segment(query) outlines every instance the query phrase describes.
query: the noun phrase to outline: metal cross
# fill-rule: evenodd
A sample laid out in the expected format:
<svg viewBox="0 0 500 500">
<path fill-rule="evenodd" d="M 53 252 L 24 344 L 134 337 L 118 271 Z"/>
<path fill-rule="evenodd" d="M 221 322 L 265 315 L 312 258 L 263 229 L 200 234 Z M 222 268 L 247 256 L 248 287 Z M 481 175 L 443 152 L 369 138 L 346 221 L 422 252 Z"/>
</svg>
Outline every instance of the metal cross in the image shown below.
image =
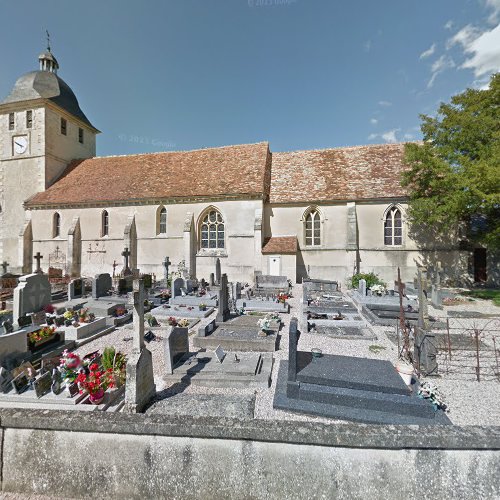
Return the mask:
<svg viewBox="0 0 500 500">
<path fill-rule="evenodd" d="M 50 45 L 50 35 L 48 31 L 49 30 L 46 30 L 47 42 L 47 49 L 50 53 L 51 50 Z"/>
<path fill-rule="evenodd" d="M 38 261 L 37 262 L 37 268 L 35 271 L 35 273 L 37 273 L 41 274 L 42 272 L 40 265 L 40 262 L 43 257 L 40 253 L 41 252 L 36 252 L 38 253 L 34 256 L 34 260 Z"/>
<path fill-rule="evenodd" d="M 165 270 L 165 280 L 168 280 L 168 273 L 169 267 L 171 264 L 170 260 L 169 262 L 169 258 L 168 256 L 164 259 L 163 263 Z"/>
<path fill-rule="evenodd" d="M 113 269 L 113 277 L 115 277 L 115 270 L 118 265 L 116 262 L 116 260 L 114 260 L 112 265 Z"/>
</svg>

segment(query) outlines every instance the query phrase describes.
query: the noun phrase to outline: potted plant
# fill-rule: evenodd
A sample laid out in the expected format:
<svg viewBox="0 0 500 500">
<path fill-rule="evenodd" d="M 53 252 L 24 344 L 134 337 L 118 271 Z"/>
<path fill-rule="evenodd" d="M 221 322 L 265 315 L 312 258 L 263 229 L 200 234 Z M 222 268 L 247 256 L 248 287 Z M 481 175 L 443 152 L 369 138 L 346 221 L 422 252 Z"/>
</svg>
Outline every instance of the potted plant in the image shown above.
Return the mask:
<svg viewBox="0 0 500 500">
<path fill-rule="evenodd" d="M 199 306 L 199 310 L 202 311 L 206 311 L 207 307 L 208 306 L 204 303 L 200 303 Z"/>
<path fill-rule="evenodd" d="M 54 318 L 54 322 L 56 326 L 56 327 L 60 327 L 64 325 L 65 324 L 65 320 L 64 316 L 60 315 L 62 316 L 57 316 Z"/>
<path fill-rule="evenodd" d="M 47 342 L 53 338 L 55 334 L 55 327 L 47 326 L 28 334 L 28 342 L 32 347 L 36 347 L 43 344 Z"/>
<path fill-rule="evenodd" d="M 94 363 L 90 365 L 88 375 L 84 372 L 79 373 L 76 379 L 79 386 L 81 395 L 85 392 L 89 394 L 89 398 L 92 403 L 98 405 L 103 401 L 106 389 L 114 387 L 114 378 L 112 369 L 104 370 L 100 370 L 98 364 Z"/>
<path fill-rule="evenodd" d="M 88 308 L 83 308 L 78 311 L 78 319 L 80 323 L 84 323 L 87 322 L 88 318 Z"/>
<path fill-rule="evenodd" d="M 187 319 L 182 319 L 178 321 L 177 326 L 182 327 L 184 328 L 189 326 L 189 320 Z"/>
<path fill-rule="evenodd" d="M 411 385 L 413 373 L 414 373 L 414 369 L 412 365 L 403 360 L 399 360 L 396 365 L 396 369 L 402 378 L 406 385 Z"/>
<path fill-rule="evenodd" d="M 120 306 L 115 309 L 115 313 L 116 317 L 120 317 L 125 315 L 127 311 L 125 307 L 121 306 Z"/>
<path fill-rule="evenodd" d="M 386 290 L 384 285 L 382 284 L 374 284 L 376 285 L 372 285 L 371 288 L 372 294 L 374 294 L 378 296 L 380 296 L 384 295 Z"/>
<path fill-rule="evenodd" d="M 126 357 L 123 353 L 119 352 L 118 353 L 114 347 L 106 347 L 103 352 L 102 359 L 102 366 L 105 371 L 111 370 L 114 380 L 114 386 L 119 387 L 125 383 L 126 375 Z"/>
<path fill-rule="evenodd" d="M 177 321 L 175 317 L 169 317 L 167 321 L 168 321 L 169 326 L 177 326 Z"/>
<path fill-rule="evenodd" d="M 68 310 L 63 314 L 65 326 L 71 326 L 74 317 L 74 313 L 72 310 Z"/>
</svg>

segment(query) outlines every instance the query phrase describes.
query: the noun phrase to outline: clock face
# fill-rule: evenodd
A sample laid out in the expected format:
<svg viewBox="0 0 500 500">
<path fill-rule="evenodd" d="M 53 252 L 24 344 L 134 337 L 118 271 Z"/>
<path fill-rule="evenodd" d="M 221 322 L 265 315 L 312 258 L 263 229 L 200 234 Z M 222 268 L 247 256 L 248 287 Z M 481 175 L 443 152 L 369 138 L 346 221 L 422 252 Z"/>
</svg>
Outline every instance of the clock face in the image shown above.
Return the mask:
<svg viewBox="0 0 500 500">
<path fill-rule="evenodd" d="M 14 142 L 14 150 L 15 154 L 22 154 L 26 152 L 28 147 L 28 140 L 27 136 L 23 135 L 25 136 L 17 136 L 13 138 Z"/>
</svg>

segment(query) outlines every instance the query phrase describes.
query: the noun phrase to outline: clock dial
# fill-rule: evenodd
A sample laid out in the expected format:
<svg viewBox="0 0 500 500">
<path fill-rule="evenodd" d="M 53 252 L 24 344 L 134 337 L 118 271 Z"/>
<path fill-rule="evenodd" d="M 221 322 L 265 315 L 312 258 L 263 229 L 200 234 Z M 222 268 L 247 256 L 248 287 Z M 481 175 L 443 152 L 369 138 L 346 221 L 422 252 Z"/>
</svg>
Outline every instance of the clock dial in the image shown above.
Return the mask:
<svg viewBox="0 0 500 500">
<path fill-rule="evenodd" d="M 22 154 L 26 152 L 28 147 L 28 141 L 27 136 L 18 136 L 13 138 L 14 142 L 14 152 L 17 154 Z"/>
</svg>

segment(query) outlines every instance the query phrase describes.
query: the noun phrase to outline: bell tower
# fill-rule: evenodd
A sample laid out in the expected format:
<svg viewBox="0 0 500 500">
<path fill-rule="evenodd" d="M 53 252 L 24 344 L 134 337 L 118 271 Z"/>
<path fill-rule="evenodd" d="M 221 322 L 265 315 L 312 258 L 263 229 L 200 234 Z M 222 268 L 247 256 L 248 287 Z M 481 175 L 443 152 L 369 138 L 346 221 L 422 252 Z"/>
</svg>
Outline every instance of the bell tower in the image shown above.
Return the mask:
<svg viewBox="0 0 500 500">
<path fill-rule="evenodd" d="M 30 212 L 24 210 L 24 202 L 33 195 L 46 189 L 58 179 L 73 160 L 94 157 L 96 152 L 96 136 L 99 132 L 90 122 L 80 108 L 76 97 L 72 90 L 57 74 L 59 64 L 52 52 L 48 39 L 47 50 L 38 55 L 39 70 L 27 73 L 18 79 L 9 95 L 0 104 L 0 262 L 8 261 L 10 270 L 20 272 L 23 264 L 23 253 L 19 246 L 26 243 L 26 234 L 23 234 L 29 224 Z"/>
</svg>

